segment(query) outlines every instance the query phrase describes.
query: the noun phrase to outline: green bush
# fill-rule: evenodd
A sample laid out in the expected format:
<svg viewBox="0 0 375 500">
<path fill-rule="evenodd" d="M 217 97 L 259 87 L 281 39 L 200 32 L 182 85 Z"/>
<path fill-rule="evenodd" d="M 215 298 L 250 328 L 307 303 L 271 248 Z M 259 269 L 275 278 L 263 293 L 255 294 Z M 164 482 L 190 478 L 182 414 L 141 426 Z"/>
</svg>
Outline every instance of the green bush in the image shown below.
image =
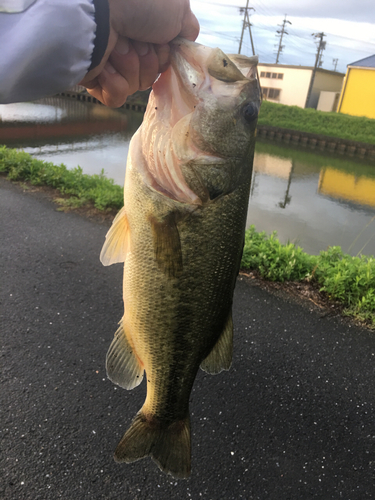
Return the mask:
<svg viewBox="0 0 375 500">
<path fill-rule="evenodd" d="M 275 281 L 300 281 L 305 280 L 318 282 L 321 291 L 326 292 L 330 298 L 341 302 L 345 307 L 344 313 L 366 321 L 375 329 L 375 258 L 370 256 L 353 257 L 343 253 L 340 247 L 332 247 L 316 256 L 308 255 L 299 247 L 291 243 L 280 244 L 275 231 L 268 237 L 265 232 L 258 233 L 252 225 L 246 232 L 244 250 L 241 264 L 242 268 L 257 270 L 263 278 Z"/>
<path fill-rule="evenodd" d="M 375 261 L 374 257 L 370 256 L 353 257 L 342 253 L 340 247 L 333 247 L 325 251 L 321 252 L 315 274 L 316 279 L 322 286 L 321 290 L 326 292 L 331 297 L 340 300 L 347 307 L 346 312 L 348 314 L 361 317 L 365 319 L 371 319 L 375 326 Z"/>
<path fill-rule="evenodd" d="M 123 204 L 123 189 L 119 186 L 114 184 L 113 180 L 105 177 L 103 172 L 99 175 L 88 175 L 83 173 L 81 168 L 68 169 L 64 164 L 58 165 L 48 162 L 37 160 L 27 153 L 4 147 L 0 147 L 0 172 L 4 172 L 8 174 L 8 178 L 12 180 L 24 180 L 29 182 L 34 185 L 47 185 L 59 190 L 63 194 L 76 198 L 65 204 L 80 206 L 86 203 L 92 202 L 96 208 L 103 210 L 110 208 L 120 209 Z"/>
<path fill-rule="evenodd" d="M 277 238 L 277 233 L 273 232 L 268 238 L 265 232 L 259 233 L 255 231 L 255 227 L 251 226 L 245 233 L 245 245 L 241 264 L 243 268 L 255 269 L 259 271 L 261 276 L 272 281 L 301 280 L 305 279 L 311 271 L 315 263 L 316 257 L 304 253 L 302 249 L 291 243 L 282 245 Z"/>
<path fill-rule="evenodd" d="M 258 122 L 259 125 L 265 125 L 295 130 L 302 132 L 318 134 L 327 136 L 356 141 L 364 143 L 375 144 L 375 120 L 364 117 L 357 117 L 335 112 L 324 112 L 309 108 L 305 109 L 295 106 L 290 106 L 274 103 L 267 101 L 263 101 L 261 107 Z"/>
</svg>

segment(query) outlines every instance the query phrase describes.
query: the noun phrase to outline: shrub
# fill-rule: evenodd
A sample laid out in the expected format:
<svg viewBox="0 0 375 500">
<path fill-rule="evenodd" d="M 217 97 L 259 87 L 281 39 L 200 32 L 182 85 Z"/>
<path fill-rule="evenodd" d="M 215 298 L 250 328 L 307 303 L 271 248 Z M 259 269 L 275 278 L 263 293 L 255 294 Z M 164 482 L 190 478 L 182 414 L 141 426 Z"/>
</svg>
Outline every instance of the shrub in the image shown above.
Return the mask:
<svg viewBox="0 0 375 500">
<path fill-rule="evenodd" d="M 369 256 L 353 257 L 343 253 L 340 247 L 334 246 L 316 256 L 308 255 L 299 247 L 291 243 L 281 244 L 277 238 L 277 233 L 273 232 L 269 237 L 265 232 L 256 232 L 255 227 L 251 226 L 246 232 L 244 250 L 241 264 L 242 268 L 257 270 L 263 278 L 275 281 L 298 281 L 307 280 L 316 282 L 321 286 L 320 290 L 326 293 L 332 299 L 340 301 L 345 307 L 344 313 L 366 321 L 375 328 L 375 257 Z"/>
<path fill-rule="evenodd" d="M 83 174 L 82 170 L 79 166 L 73 169 L 68 169 L 64 164 L 56 165 L 52 163 L 39 160 L 24 152 L 4 147 L 0 147 L 0 172 L 4 172 L 8 174 L 8 178 L 12 180 L 25 180 L 34 185 L 47 185 L 59 190 L 63 194 L 67 194 L 77 199 L 70 200 L 69 204 L 77 206 L 92 202 L 96 208 L 103 210 L 110 208 L 120 209 L 123 204 L 123 189 L 119 186 L 114 184 L 113 180 L 106 178 L 103 171 L 98 175 L 91 175 Z"/>
</svg>

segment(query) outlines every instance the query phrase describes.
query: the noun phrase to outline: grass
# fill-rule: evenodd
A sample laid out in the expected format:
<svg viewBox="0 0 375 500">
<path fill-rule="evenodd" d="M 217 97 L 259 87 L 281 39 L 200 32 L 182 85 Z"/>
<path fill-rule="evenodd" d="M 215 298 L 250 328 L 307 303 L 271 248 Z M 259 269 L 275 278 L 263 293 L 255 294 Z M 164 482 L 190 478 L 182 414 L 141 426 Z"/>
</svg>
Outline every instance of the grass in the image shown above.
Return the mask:
<svg viewBox="0 0 375 500">
<path fill-rule="evenodd" d="M 364 117 L 357 117 L 339 113 L 331 112 L 324 112 L 309 108 L 304 109 L 296 106 L 290 106 L 274 103 L 267 101 L 263 101 L 258 121 L 258 125 L 264 125 L 290 129 L 302 132 L 312 133 L 326 136 L 355 141 L 370 144 L 375 144 L 375 120 Z"/>
<path fill-rule="evenodd" d="M 81 167 L 69 170 L 64 164 L 57 165 L 36 159 L 27 153 L 13 149 L 9 149 L 5 147 L 0 147 L 0 172 L 7 173 L 8 179 L 16 181 L 28 181 L 33 185 L 47 185 L 59 190 L 62 194 L 69 195 L 69 198 L 61 201 L 65 206 L 78 207 L 92 202 L 96 208 L 102 210 L 113 208 L 120 209 L 123 204 L 123 189 L 119 186 L 114 184 L 113 180 L 106 178 L 103 172 L 99 175 L 91 175 L 83 174 Z"/>
<path fill-rule="evenodd" d="M 319 286 L 321 291 L 326 293 L 329 298 L 342 302 L 344 309 L 344 314 L 354 317 L 367 323 L 370 327 L 375 329 L 375 258 L 371 256 L 359 256 L 353 257 L 343 253 L 340 247 L 332 247 L 316 256 L 307 254 L 299 247 L 291 243 L 283 245 L 278 241 L 276 231 L 269 236 L 264 232 L 256 232 L 255 227 L 251 226 L 246 232 L 244 250 L 241 264 L 242 268 L 258 271 L 263 278 L 273 281 L 305 281 L 316 282 Z"/>
<path fill-rule="evenodd" d="M 330 298 L 340 301 L 345 306 L 344 313 L 366 322 L 370 327 L 375 329 L 375 258 L 366 256 L 354 257 L 344 254 L 339 247 L 332 247 L 316 256 L 307 254 L 299 247 L 291 243 L 283 245 L 279 241 L 275 232 L 268 236 L 263 232 L 257 232 L 253 226 L 246 232 L 244 249 L 241 267 L 248 269 L 257 270 L 264 279 L 275 281 L 308 281 L 318 283 L 321 291 L 325 292 Z M 25 152 L 0 147 L 0 172 L 6 173 L 10 180 L 27 181 L 34 185 L 48 185 L 70 196 L 62 201 L 65 206 L 78 207 L 91 203 L 100 210 L 119 209 L 123 206 L 123 189 L 102 174 L 90 176 L 82 173 L 82 169 L 78 167 L 69 171 L 64 164 L 57 165 L 35 159 Z"/>
</svg>

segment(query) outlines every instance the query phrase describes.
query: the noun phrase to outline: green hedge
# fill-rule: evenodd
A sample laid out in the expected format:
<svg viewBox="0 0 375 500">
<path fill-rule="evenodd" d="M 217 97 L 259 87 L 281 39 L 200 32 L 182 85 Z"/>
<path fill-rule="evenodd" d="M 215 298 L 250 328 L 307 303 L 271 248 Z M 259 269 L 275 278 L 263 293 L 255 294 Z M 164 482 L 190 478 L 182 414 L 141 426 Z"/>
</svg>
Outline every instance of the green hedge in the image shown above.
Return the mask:
<svg viewBox="0 0 375 500">
<path fill-rule="evenodd" d="M 121 208 L 123 204 L 123 189 L 119 186 L 114 184 L 113 180 L 105 177 L 103 172 L 99 175 L 88 175 L 83 173 L 80 167 L 69 169 L 63 164 L 58 165 L 36 159 L 27 153 L 4 147 L 0 147 L 0 172 L 4 172 L 8 174 L 8 178 L 12 180 L 24 180 L 29 182 L 34 185 L 47 185 L 57 189 L 63 194 L 67 194 L 71 196 L 70 200 L 66 204 L 77 206 L 92 202 L 96 208 L 103 210 L 110 208 Z"/>
<path fill-rule="evenodd" d="M 316 256 L 307 254 L 299 247 L 291 243 L 283 245 L 278 241 L 276 231 L 269 236 L 264 232 L 256 232 L 255 227 L 251 226 L 246 232 L 244 250 L 241 264 L 242 268 L 257 270 L 263 278 L 273 281 L 300 281 L 305 280 L 317 282 L 320 286 L 320 290 L 326 292 L 330 298 L 340 301 L 345 307 L 345 314 L 353 316 L 367 322 L 375 329 L 375 257 L 369 256 L 353 257 L 343 253 L 340 247 L 332 247 Z"/>
<path fill-rule="evenodd" d="M 258 125 L 263 125 L 272 126 L 328 136 L 371 144 L 375 144 L 375 120 L 364 117 L 357 117 L 339 113 L 318 111 L 311 108 L 304 109 L 296 106 L 288 106 L 267 101 L 263 101 L 261 107 L 258 121 Z"/>
</svg>

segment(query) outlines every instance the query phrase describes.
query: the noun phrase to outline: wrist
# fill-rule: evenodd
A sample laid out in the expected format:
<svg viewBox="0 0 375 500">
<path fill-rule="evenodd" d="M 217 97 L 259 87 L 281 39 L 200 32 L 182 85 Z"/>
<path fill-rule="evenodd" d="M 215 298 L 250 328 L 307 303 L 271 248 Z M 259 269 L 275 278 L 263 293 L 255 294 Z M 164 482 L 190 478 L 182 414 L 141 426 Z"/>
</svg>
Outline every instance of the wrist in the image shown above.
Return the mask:
<svg viewBox="0 0 375 500">
<path fill-rule="evenodd" d="M 86 84 L 98 76 L 101 72 L 116 44 L 118 36 L 110 23 L 109 6 L 108 0 L 94 0 L 95 12 L 95 21 L 97 25 L 96 36 L 94 42 L 94 48 L 91 59 L 91 64 L 84 78 L 80 83 L 80 84 L 85 86 Z"/>
</svg>

